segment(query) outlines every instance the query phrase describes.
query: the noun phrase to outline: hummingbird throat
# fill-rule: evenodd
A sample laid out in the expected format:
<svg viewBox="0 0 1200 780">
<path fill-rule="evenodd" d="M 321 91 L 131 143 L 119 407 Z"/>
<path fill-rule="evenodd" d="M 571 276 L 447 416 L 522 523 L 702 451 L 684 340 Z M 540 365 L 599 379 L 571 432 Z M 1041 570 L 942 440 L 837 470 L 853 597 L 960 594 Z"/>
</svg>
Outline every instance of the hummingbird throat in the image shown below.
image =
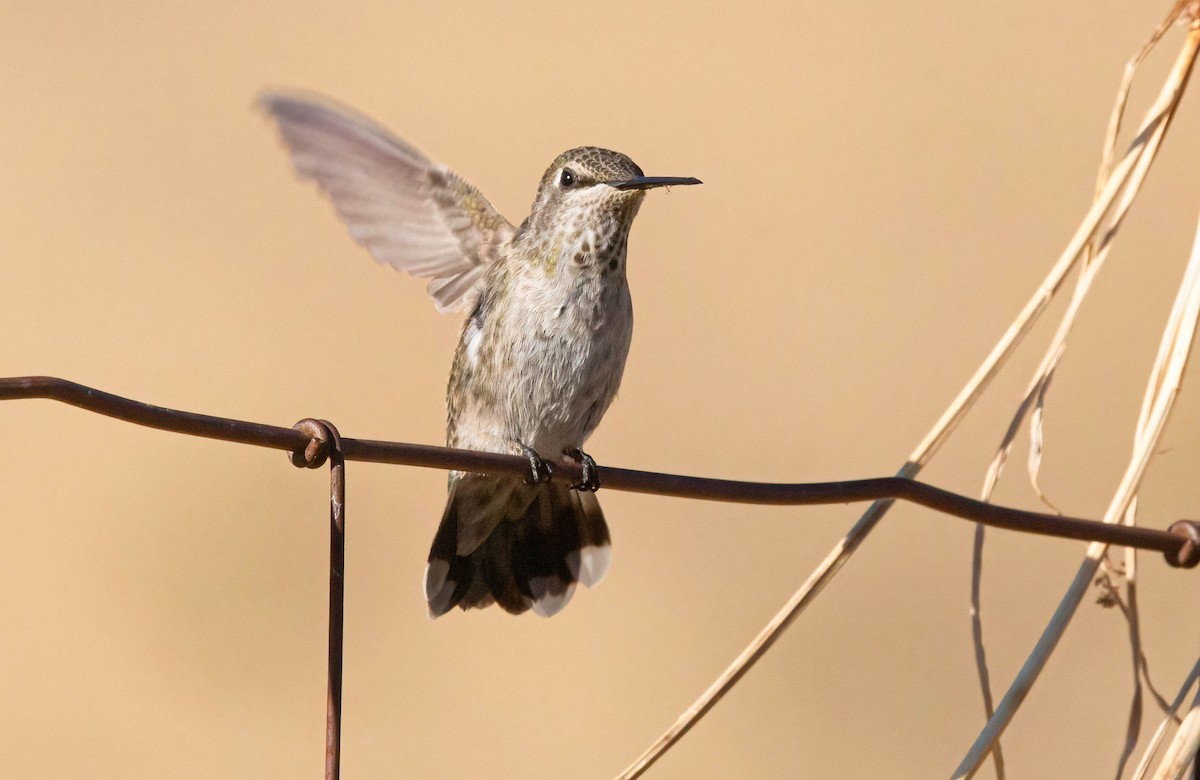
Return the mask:
<svg viewBox="0 0 1200 780">
<path fill-rule="evenodd" d="M 593 208 L 565 209 L 557 215 L 556 224 L 535 231 L 541 239 L 534 257 L 539 261 L 547 275 L 563 274 L 576 275 L 601 276 L 624 271 L 630 229 L 641 198 L 627 198 L 615 208 L 600 210 Z"/>
</svg>

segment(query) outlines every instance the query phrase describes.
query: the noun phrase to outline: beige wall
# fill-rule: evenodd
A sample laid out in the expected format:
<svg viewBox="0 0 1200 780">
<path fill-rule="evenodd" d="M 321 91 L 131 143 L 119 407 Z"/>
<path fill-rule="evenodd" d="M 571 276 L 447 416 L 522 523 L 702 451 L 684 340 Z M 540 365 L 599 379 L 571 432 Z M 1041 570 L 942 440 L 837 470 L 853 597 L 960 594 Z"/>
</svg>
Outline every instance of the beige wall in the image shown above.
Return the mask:
<svg viewBox="0 0 1200 780">
<path fill-rule="evenodd" d="M 296 183 L 271 130 L 250 104 L 265 85 L 312 87 L 363 109 L 474 181 L 511 220 L 523 218 L 544 165 L 567 146 L 598 143 L 630 153 L 650 174 L 699 175 L 705 186 L 650 194 L 634 233 L 630 271 L 638 327 L 621 397 L 588 447 L 603 464 L 774 481 L 886 475 L 903 461 L 1028 297 L 1086 209 L 1117 76 L 1167 4 L 1073 2 L 666 4 L 470 5 L 235 3 L 0 3 L 0 375 L 53 374 L 159 404 L 285 425 L 308 415 L 331 418 L 346 435 L 438 443 L 456 320 L 435 314 L 419 283 L 372 264 L 310 187 Z M 12 777 L 317 777 L 323 750 L 326 474 L 294 470 L 280 453 L 139 429 L 44 401 L 0 403 L 4 527 L 0 590 L 0 774 Z M 427 621 L 418 582 L 443 502 L 444 473 L 350 463 L 344 768 L 347 777 L 609 777 L 636 756 L 700 692 L 798 586 L 861 508 L 750 508 L 602 492 L 617 547 L 610 578 L 551 621 L 486 612 Z M 653 777 L 943 777 L 982 724 L 966 616 L 971 525 L 899 506 L 827 592 L 729 698 L 656 768 Z M 1125 464 L 1145 376 L 1195 229 L 1200 95 L 1191 96 L 1077 331 L 1047 409 L 1046 490 L 1071 514 L 1100 514 Z M 1006 752 L 1014 778 L 1109 776 L 1119 753 L 1130 686 L 1123 621 L 1088 600 L 1009 733 Z M 993 532 L 987 551 L 985 610 L 994 681 L 1009 682 L 1076 569 L 1080 544 Z M 1156 681 L 1171 695 L 1200 648 L 1199 578 L 1141 558 L 1145 639 Z M 1047 320 L 925 475 L 934 483 L 972 494 L 1053 324 Z M 1155 526 L 1200 512 L 1200 404 L 1189 386 L 1143 492 L 1143 521 Z M 998 500 L 1037 507 L 1021 474 L 1022 448 Z M 1147 88 L 1173 55 L 1151 60 Z"/>
</svg>

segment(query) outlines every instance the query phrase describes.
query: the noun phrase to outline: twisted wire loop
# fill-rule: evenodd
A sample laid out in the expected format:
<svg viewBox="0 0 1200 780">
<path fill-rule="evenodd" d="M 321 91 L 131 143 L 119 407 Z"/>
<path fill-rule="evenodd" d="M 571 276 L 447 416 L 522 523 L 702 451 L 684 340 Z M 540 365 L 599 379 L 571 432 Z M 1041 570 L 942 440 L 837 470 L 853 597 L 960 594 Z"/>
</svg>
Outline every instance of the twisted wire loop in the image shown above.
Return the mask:
<svg viewBox="0 0 1200 780">
<path fill-rule="evenodd" d="M 1165 551 L 1164 555 L 1168 564 L 1173 567 L 1182 568 L 1192 568 L 1200 564 L 1200 523 L 1193 521 L 1181 520 L 1174 523 L 1167 528 L 1167 532 L 1183 539 L 1183 544 L 1175 551 Z M 1200 772 L 1200 761 L 1197 766 Z"/>
<path fill-rule="evenodd" d="M 340 439 L 332 425 L 325 421 L 311 418 L 304 418 L 291 427 L 310 438 L 304 446 L 290 451 L 289 458 L 295 467 L 314 469 L 323 465 L 328 457 L 331 441 L 337 436 L 337 447 L 340 451 Z"/>
<path fill-rule="evenodd" d="M 290 460 L 296 467 L 313 469 L 322 466 L 327 460 L 330 465 L 330 554 L 329 617 L 327 663 L 328 670 L 325 769 L 325 780 L 340 780 L 340 764 L 344 614 L 345 510 L 345 462 L 342 439 L 336 427 L 326 420 L 307 418 L 296 423 L 292 428 L 309 437 L 306 443 L 290 452 Z"/>
</svg>

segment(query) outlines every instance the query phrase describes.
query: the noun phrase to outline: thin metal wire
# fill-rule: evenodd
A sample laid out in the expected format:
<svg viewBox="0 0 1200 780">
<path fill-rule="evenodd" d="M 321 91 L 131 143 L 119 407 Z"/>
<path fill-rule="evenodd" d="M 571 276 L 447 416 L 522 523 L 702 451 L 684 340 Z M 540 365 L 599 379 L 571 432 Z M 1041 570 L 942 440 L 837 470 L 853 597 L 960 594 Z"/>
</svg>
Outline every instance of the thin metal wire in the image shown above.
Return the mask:
<svg viewBox="0 0 1200 780">
<path fill-rule="evenodd" d="M 332 440 L 329 456 L 331 487 L 330 516 L 330 574 L 329 597 L 328 662 L 326 761 L 326 780 L 339 780 L 340 772 L 343 654 L 345 539 L 345 469 L 340 436 L 335 427 L 326 421 L 320 421 L 329 432 Z"/>
<path fill-rule="evenodd" d="M 610 467 L 602 467 L 605 488 L 658 495 L 751 504 L 788 505 L 814 505 L 899 499 L 998 528 L 1087 541 L 1095 541 L 1161 552 L 1172 566 L 1191 568 L 1200 563 L 1200 546 L 1193 541 L 1200 525 L 1182 519 L 1165 531 L 1027 511 L 990 504 L 901 476 L 818 483 L 763 483 L 685 476 Z M 21 398 L 52 399 L 124 421 L 175 432 L 285 450 L 293 453 L 293 461 L 312 446 L 313 437 L 299 430 L 175 410 L 145 404 L 54 377 L 0 378 L 0 401 Z M 524 457 L 408 443 L 341 438 L 340 452 L 343 459 L 487 473 L 527 474 L 529 466 Z M 582 477 L 578 465 L 563 463 L 552 478 L 575 483 Z"/>
<path fill-rule="evenodd" d="M 307 418 L 298 422 L 292 429 L 302 434 L 308 442 L 304 447 L 291 453 L 291 460 L 295 466 L 305 468 L 318 468 L 328 460 L 330 464 L 330 568 L 328 641 L 327 660 L 327 708 L 325 774 L 326 780 L 340 780 L 340 760 L 344 629 L 345 491 L 344 458 L 342 454 L 342 440 L 336 428 L 329 421 Z"/>
<path fill-rule="evenodd" d="M 340 780 L 340 766 L 344 619 L 345 524 L 345 471 L 341 437 L 336 428 L 327 421 L 308 418 L 300 421 L 293 428 L 309 437 L 309 443 L 302 452 L 292 452 L 292 463 L 298 467 L 319 468 L 327 459 L 330 464 L 330 567 L 327 669 L 327 718 L 325 774 L 326 780 Z"/>
</svg>

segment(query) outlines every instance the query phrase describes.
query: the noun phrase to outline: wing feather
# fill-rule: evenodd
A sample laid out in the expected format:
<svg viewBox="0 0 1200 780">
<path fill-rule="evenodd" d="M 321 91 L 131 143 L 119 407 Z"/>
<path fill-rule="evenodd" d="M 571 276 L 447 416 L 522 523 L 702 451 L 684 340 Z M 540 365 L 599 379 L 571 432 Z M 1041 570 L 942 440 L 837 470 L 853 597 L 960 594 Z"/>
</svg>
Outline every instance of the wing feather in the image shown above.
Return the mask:
<svg viewBox="0 0 1200 780">
<path fill-rule="evenodd" d="M 319 97 L 298 94 L 266 93 L 260 99 L 260 105 L 277 123 L 298 175 L 311 180 L 329 197 L 354 240 L 367 248 L 376 260 L 429 281 L 428 290 L 440 311 L 468 309 L 474 305 L 486 267 L 495 260 L 500 246 L 512 236 L 514 229 L 473 185 L 368 119 Z"/>
</svg>

